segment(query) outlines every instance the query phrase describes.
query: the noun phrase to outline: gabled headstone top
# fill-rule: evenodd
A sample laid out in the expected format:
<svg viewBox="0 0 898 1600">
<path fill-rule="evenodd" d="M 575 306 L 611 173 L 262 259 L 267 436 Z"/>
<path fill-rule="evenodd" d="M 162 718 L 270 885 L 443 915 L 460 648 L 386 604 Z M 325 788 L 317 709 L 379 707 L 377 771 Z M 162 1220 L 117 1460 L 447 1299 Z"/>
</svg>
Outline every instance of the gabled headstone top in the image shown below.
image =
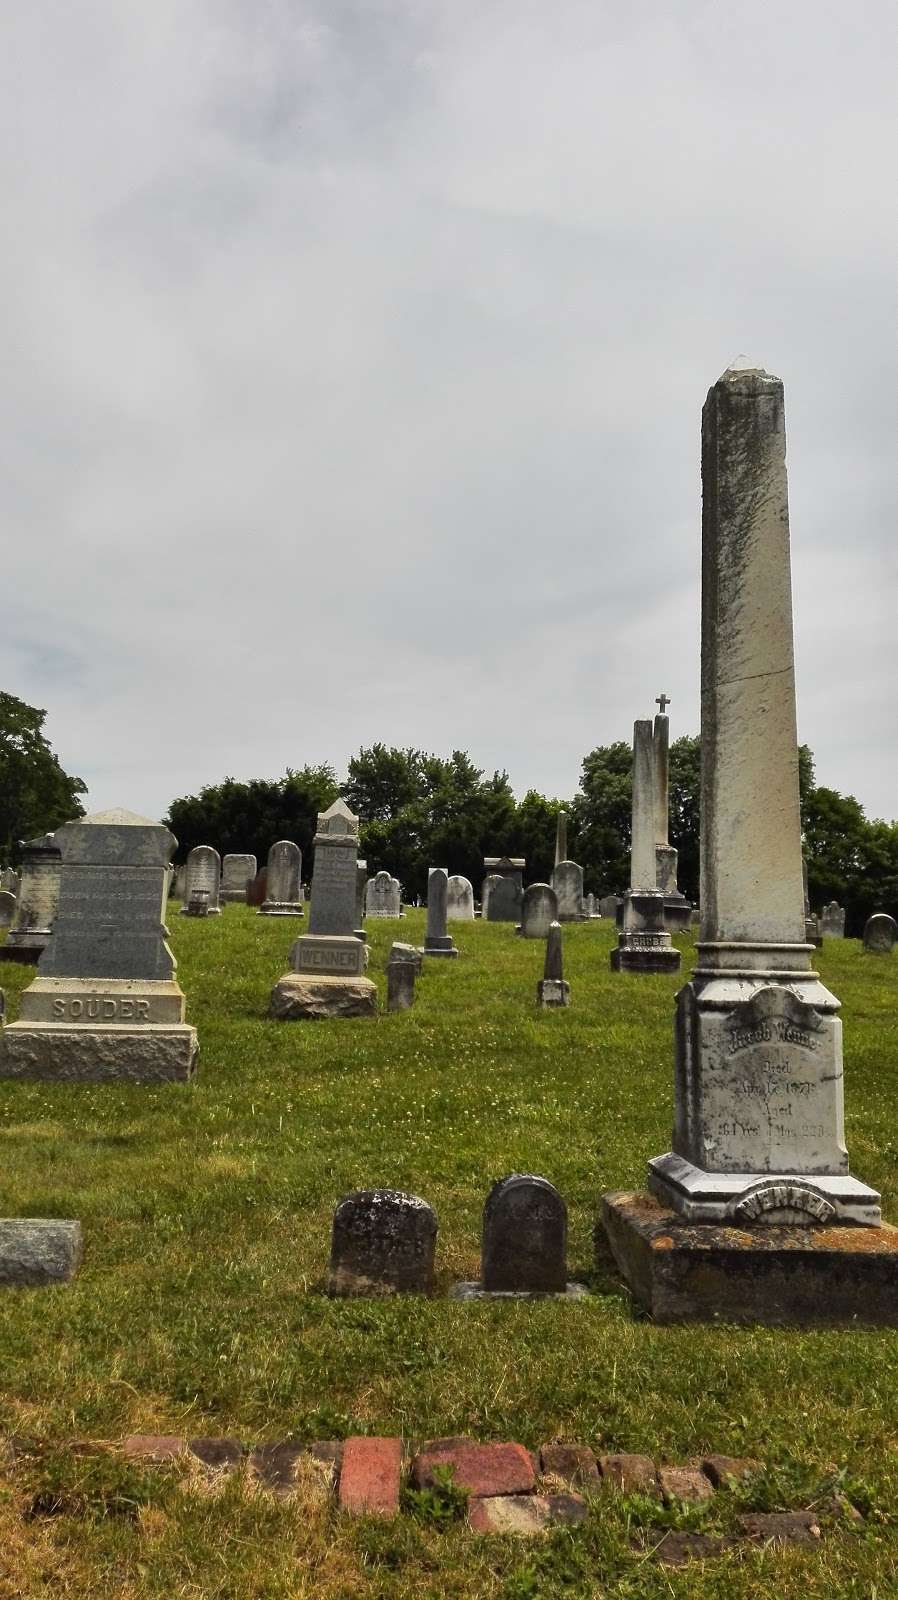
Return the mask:
<svg viewBox="0 0 898 1600">
<path fill-rule="evenodd" d="M 55 833 L 54 842 L 60 852 L 63 863 L 77 862 L 115 865 L 127 862 L 133 865 L 168 865 L 177 846 L 176 837 L 163 825 L 121 809 L 115 809 L 64 824 Z"/>
<path fill-rule="evenodd" d="M 331 836 L 349 836 L 357 840 L 359 835 L 359 818 L 354 815 L 342 799 L 338 798 L 326 811 L 317 815 L 317 834 Z"/>
</svg>

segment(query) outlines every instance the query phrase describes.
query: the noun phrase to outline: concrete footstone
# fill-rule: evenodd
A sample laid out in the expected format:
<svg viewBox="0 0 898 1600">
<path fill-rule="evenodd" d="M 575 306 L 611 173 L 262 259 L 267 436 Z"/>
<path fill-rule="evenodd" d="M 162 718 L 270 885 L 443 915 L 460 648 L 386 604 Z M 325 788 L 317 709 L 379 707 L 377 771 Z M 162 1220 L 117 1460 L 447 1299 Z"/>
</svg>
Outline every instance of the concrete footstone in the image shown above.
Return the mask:
<svg viewBox="0 0 898 1600">
<path fill-rule="evenodd" d="M 377 991 L 374 982 L 363 977 L 321 977 L 291 972 L 284 975 L 272 990 L 269 1008 L 269 1017 L 281 1021 L 366 1017 L 376 1015 Z"/>
</svg>

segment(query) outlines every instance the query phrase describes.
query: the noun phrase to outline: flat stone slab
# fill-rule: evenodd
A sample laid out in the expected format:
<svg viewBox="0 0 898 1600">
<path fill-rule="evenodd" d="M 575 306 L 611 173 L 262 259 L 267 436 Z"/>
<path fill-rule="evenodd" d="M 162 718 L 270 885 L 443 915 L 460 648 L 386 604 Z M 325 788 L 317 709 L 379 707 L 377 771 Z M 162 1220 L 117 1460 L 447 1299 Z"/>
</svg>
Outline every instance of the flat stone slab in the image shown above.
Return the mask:
<svg viewBox="0 0 898 1600">
<path fill-rule="evenodd" d="M 100 1083 L 120 1081 L 159 1083 L 188 1080 L 195 1070 L 199 1048 L 196 1030 L 188 1024 L 159 1025 L 147 1023 L 135 1027 L 113 1024 L 97 1027 L 20 1021 L 5 1029 L 0 1040 L 0 1077 L 42 1081 Z"/>
<path fill-rule="evenodd" d="M 374 982 L 363 977 L 319 977 L 290 972 L 284 975 L 272 990 L 268 1015 L 277 1020 L 313 1020 L 329 1018 L 375 1017 L 377 1006 L 377 991 Z"/>
<path fill-rule="evenodd" d="M 587 1519 L 588 1509 L 582 1497 L 573 1493 L 542 1496 L 525 1494 L 475 1497 L 469 1502 L 468 1523 L 472 1532 L 482 1534 L 511 1535 L 527 1537 L 542 1534 L 552 1527 L 578 1525 Z"/>
<path fill-rule="evenodd" d="M 618 1192 L 602 1196 L 596 1236 L 597 1251 L 606 1241 L 615 1262 L 635 1298 L 660 1323 L 715 1321 L 747 1324 L 816 1326 L 853 1322 L 898 1327 L 898 1231 L 895 1227 L 758 1225 L 752 1229 L 684 1222 L 648 1193 Z"/>
<path fill-rule="evenodd" d="M 469 1302 L 483 1300 L 569 1300 L 578 1301 L 588 1298 L 589 1292 L 585 1285 L 575 1282 L 569 1282 L 564 1290 L 554 1291 L 503 1290 L 495 1291 L 484 1289 L 480 1282 L 459 1282 L 450 1288 L 448 1298 L 462 1302 Z"/>
<path fill-rule="evenodd" d="M 71 1281 L 82 1260 L 83 1242 L 81 1223 L 75 1220 L 16 1218 L 0 1220 L 0 1287 L 34 1287 Z"/>
</svg>

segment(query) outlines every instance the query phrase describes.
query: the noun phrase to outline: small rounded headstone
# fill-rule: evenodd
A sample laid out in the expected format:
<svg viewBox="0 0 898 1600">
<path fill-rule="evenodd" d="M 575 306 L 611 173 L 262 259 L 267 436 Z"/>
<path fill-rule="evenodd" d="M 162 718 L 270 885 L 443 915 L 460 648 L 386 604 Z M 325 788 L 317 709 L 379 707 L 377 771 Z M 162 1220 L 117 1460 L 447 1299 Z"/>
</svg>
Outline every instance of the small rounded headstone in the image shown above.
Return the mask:
<svg viewBox="0 0 898 1600">
<path fill-rule="evenodd" d="M 7 890 L 0 890 L 0 927 L 8 927 L 12 921 L 16 911 L 17 901 L 16 895 Z"/>
<path fill-rule="evenodd" d="M 484 1208 L 482 1230 L 482 1288 L 488 1292 L 525 1293 L 563 1293 L 567 1282 L 566 1247 L 567 1215 L 565 1204 L 559 1192 L 548 1180 L 534 1174 L 511 1174 L 498 1181 L 488 1195 Z"/>
<path fill-rule="evenodd" d="M 865 951 L 872 953 L 891 953 L 898 938 L 898 924 L 892 916 L 884 913 L 876 913 L 868 919 L 864 929 L 863 942 Z"/>
<path fill-rule="evenodd" d="M 550 926 L 556 919 L 558 909 L 556 893 L 547 883 L 532 883 L 523 893 L 521 912 L 521 933 L 524 938 L 542 939 L 547 937 Z"/>
<path fill-rule="evenodd" d="M 428 1293 L 432 1291 L 437 1222 L 433 1208 L 418 1196 L 388 1189 L 356 1191 L 340 1200 L 334 1212 L 328 1292 L 336 1296 L 383 1296 L 398 1293 Z"/>
</svg>

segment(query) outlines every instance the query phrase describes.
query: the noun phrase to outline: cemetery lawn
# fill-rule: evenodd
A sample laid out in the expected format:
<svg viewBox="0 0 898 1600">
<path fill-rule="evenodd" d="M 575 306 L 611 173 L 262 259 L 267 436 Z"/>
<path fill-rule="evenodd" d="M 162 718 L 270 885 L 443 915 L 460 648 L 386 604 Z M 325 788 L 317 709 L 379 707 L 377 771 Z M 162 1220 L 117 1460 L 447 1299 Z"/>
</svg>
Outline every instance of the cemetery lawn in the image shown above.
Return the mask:
<svg viewBox="0 0 898 1600">
<path fill-rule="evenodd" d="M 886 1597 L 898 1572 L 898 1332 L 857 1327 L 831 1331 L 657 1327 L 635 1315 L 619 1282 L 593 1267 L 592 1230 L 600 1191 L 641 1186 L 647 1157 L 668 1148 L 672 1098 L 672 1000 L 681 978 L 612 976 L 607 963 L 614 931 L 597 921 L 565 930 L 571 1010 L 537 1014 L 534 1002 L 543 949 L 501 925 L 451 924 L 460 960 L 426 962 L 414 1010 L 369 1021 L 279 1024 L 266 1020 L 267 1000 L 299 925 L 230 905 L 217 920 L 169 919 L 182 983 L 202 1050 L 193 1084 L 155 1088 L 0 1083 L 0 1215 L 79 1217 L 85 1226 L 85 1264 L 70 1287 L 1 1293 L 0 1433 L 28 1442 L 25 1454 L 0 1466 L 0 1597 L 114 1596 L 118 1600 L 311 1597 L 317 1600 L 545 1600 L 549 1597 Z M 330 1439 L 352 1433 L 516 1439 L 533 1448 L 558 1437 L 680 1464 L 712 1452 L 761 1458 L 771 1470 L 750 1492 L 748 1510 L 820 1506 L 825 1534 L 816 1549 L 753 1549 L 668 1571 L 647 1554 L 642 1530 L 665 1520 L 644 1503 L 598 1496 L 585 1526 L 533 1542 L 478 1539 L 426 1498 L 394 1523 L 350 1522 L 312 1491 L 281 1503 L 232 1477 L 214 1494 L 180 1463 L 148 1471 L 112 1455 L 70 1455 L 67 1444 L 139 1433 L 236 1436 L 246 1441 Z M 898 958 L 865 957 L 856 941 L 826 943 L 818 967 L 844 1005 L 847 1136 L 853 1171 L 882 1190 L 885 1216 L 898 1221 Z M 582 1303 L 454 1304 L 442 1297 L 452 1281 L 477 1277 L 481 1204 L 493 1179 L 512 1170 L 537 1171 L 557 1184 L 569 1204 L 569 1272 L 595 1291 Z M 438 1298 L 347 1302 L 324 1296 L 332 1207 L 346 1191 L 379 1184 L 421 1193 L 438 1211 Z M 383 996 L 385 953 L 394 938 L 423 942 L 423 912 L 370 925 L 371 971 Z M 707 1510 L 667 1514 L 668 1523 L 727 1532 L 739 1507 L 724 1493 Z M 826 1522 L 825 1503 L 839 1483 L 863 1513 L 862 1523 Z M 33 968 L 3 967 L 10 1021 Z"/>
</svg>

